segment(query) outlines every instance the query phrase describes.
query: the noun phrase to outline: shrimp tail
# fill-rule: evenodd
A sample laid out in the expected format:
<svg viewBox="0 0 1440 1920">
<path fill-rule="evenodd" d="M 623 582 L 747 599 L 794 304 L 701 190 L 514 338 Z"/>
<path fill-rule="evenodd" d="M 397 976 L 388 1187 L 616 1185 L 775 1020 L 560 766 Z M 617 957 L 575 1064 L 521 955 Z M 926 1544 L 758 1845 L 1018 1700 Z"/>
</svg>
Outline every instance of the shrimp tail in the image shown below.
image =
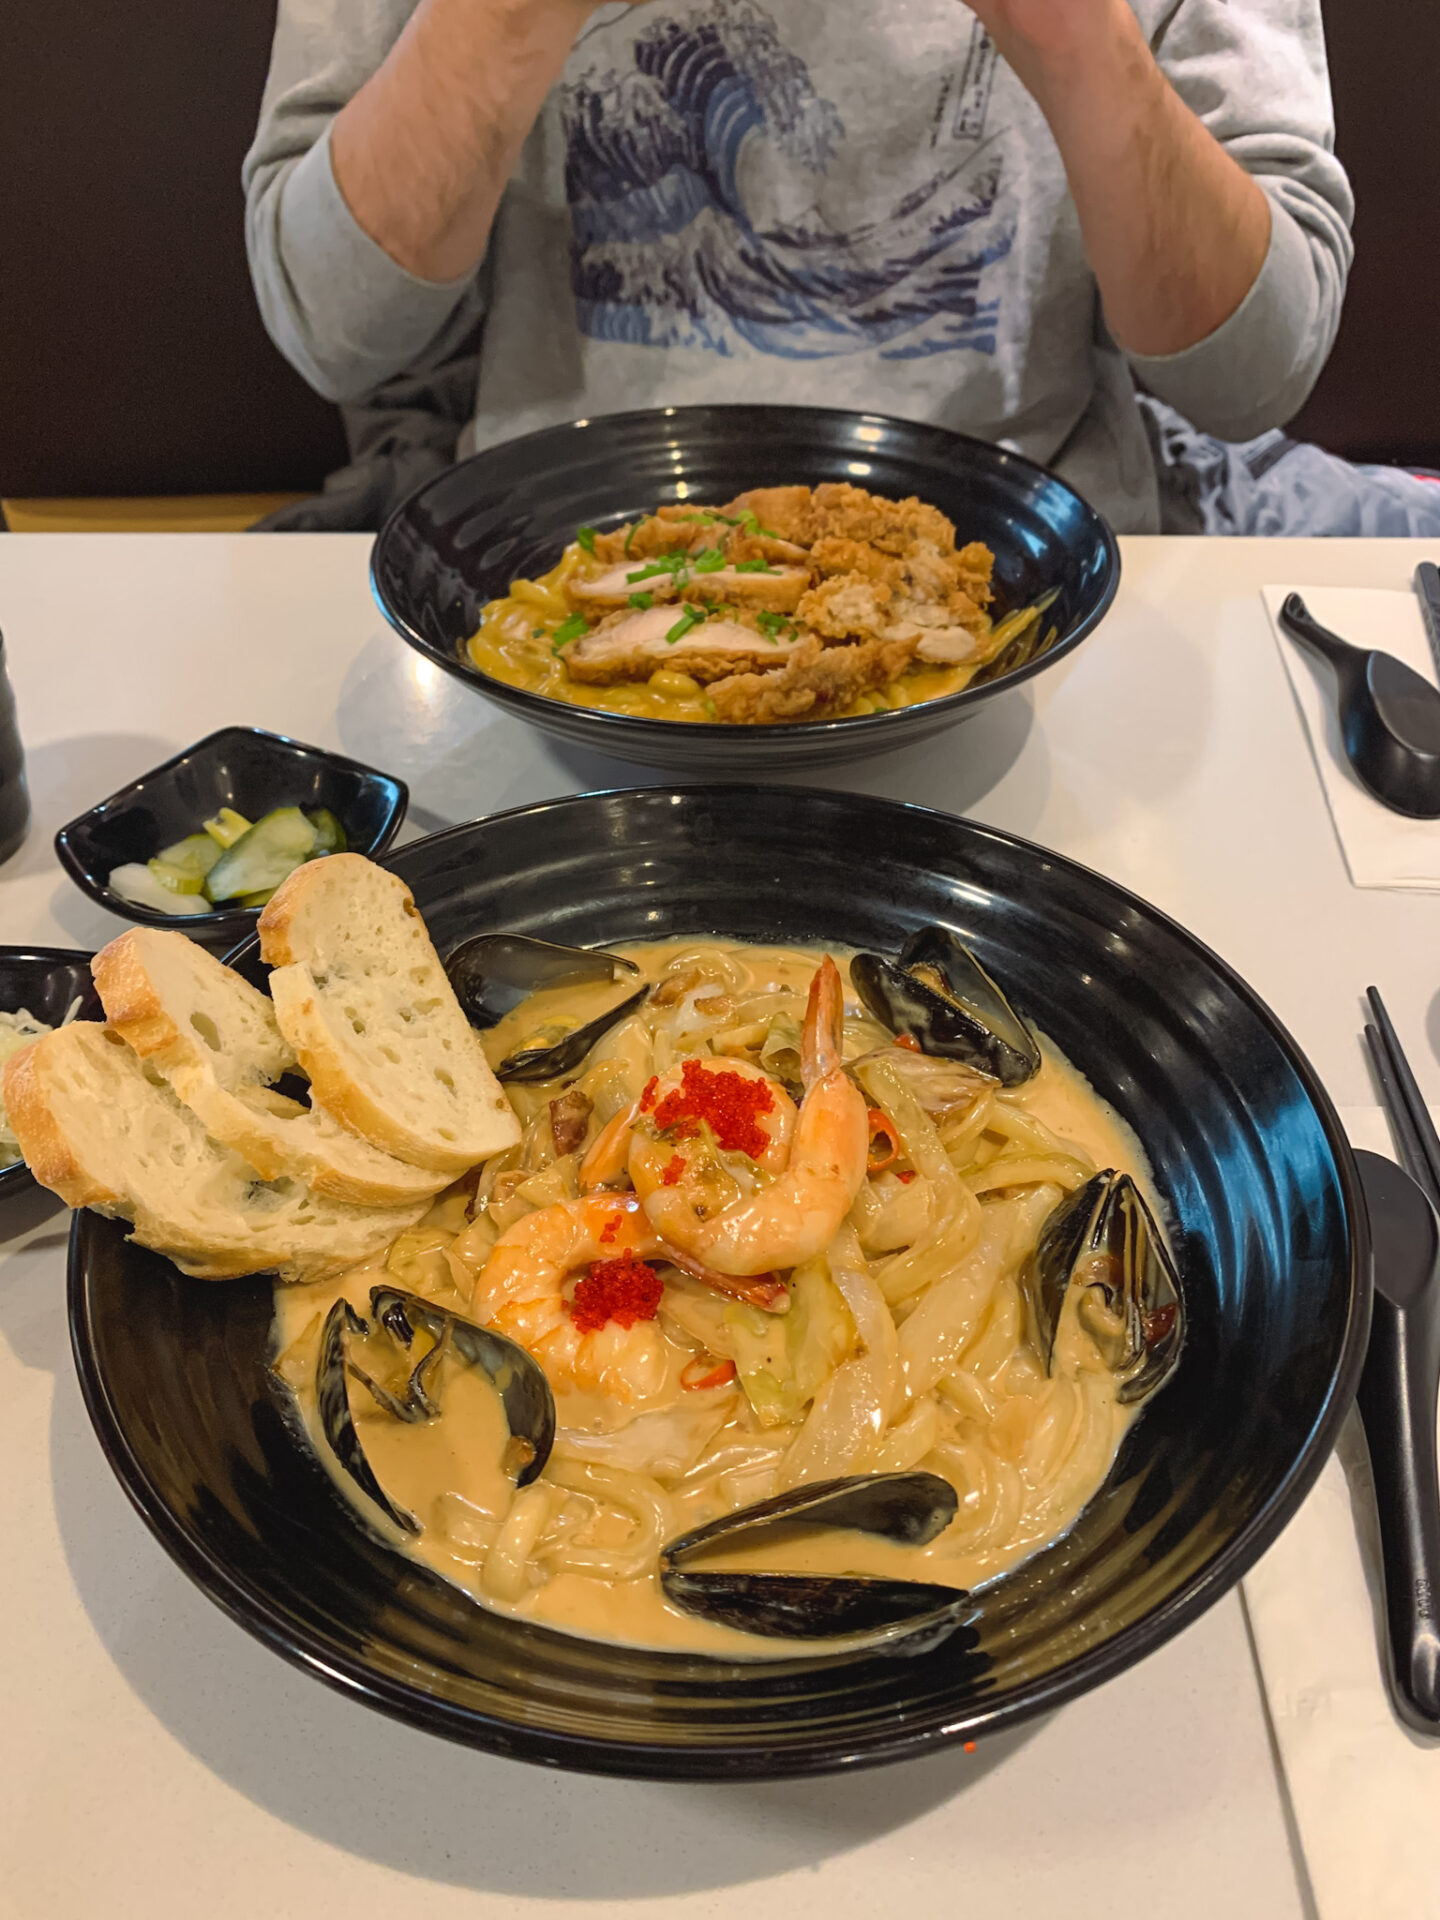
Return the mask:
<svg viewBox="0 0 1440 1920">
<path fill-rule="evenodd" d="M 812 979 L 802 1033 L 801 1066 L 803 1084 L 807 1091 L 829 1073 L 843 1065 L 843 989 L 839 972 L 832 958 L 826 955 Z"/>
<path fill-rule="evenodd" d="M 734 1276 L 716 1271 L 666 1243 L 662 1243 L 659 1255 L 715 1292 L 772 1313 L 783 1313 L 790 1308 L 790 1295 L 783 1281 L 773 1272 L 750 1276 Z"/>
</svg>

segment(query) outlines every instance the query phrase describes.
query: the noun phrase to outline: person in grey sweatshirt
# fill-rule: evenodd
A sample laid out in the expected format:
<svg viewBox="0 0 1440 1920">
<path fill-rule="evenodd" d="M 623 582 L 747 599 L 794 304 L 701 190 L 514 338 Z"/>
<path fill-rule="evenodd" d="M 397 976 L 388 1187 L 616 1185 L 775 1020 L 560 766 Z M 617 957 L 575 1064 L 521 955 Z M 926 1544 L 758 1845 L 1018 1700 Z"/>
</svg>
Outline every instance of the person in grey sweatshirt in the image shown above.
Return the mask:
<svg viewBox="0 0 1440 1920">
<path fill-rule="evenodd" d="M 1190 504 L 1206 522 L 1204 464 L 1215 445 L 1277 434 L 1307 396 L 1334 339 L 1350 257 L 1350 189 L 1334 153 L 1319 0 L 735 0 L 666 0 L 594 6 L 593 0 L 280 0 L 271 69 L 244 180 L 251 273 L 267 329 L 318 392 L 353 407 L 390 492 L 444 460 L 546 424 L 624 408 L 747 400 L 844 405 L 934 422 L 1014 447 L 1063 474 L 1123 531 L 1155 531 Z"/>
</svg>

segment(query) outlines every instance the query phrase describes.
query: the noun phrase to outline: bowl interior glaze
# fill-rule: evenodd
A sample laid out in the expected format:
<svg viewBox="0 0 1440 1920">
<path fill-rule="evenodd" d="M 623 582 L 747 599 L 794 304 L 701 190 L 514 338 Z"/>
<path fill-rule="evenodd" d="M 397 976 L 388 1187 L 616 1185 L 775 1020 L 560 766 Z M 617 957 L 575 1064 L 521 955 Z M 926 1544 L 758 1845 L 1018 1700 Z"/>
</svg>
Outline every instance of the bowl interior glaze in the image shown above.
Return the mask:
<svg viewBox="0 0 1440 1920">
<path fill-rule="evenodd" d="M 631 791 L 548 803 L 452 830 L 404 848 L 387 862 L 410 883 L 442 954 L 469 934 L 506 928 L 583 944 L 696 933 L 895 948 L 916 925 L 935 919 L 955 928 L 1142 1138 L 1167 1210 L 1189 1304 L 1190 1333 L 1178 1373 L 1132 1428 L 1108 1481 L 1068 1535 L 981 1593 L 978 1638 L 905 1659 L 862 1654 L 747 1666 L 601 1646 L 488 1614 L 365 1531 L 294 1437 L 264 1367 L 270 1301 L 265 1283 L 192 1283 L 94 1215 L 77 1216 L 71 1259 L 72 1334 L 86 1399 L 115 1470 L 164 1545 L 219 1603 L 280 1652 L 339 1688 L 418 1725 L 496 1751 L 564 1766 L 656 1777 L 776 1776 L 894 1759 L 1020 1721 L 1131 1665 L 1218 1598 L 1273 1539 L 1316 1476 L 1354 1389 L 1369 1320 L 1368 1255 L 1354 1169 L 1336 1120 L 1306 1063 L 1264 1007 L 1217 959 L 1164 916 L 1091 873 L 1023 842 L 967 822 L 868 798 L 792 788 L 782 809 L 761 789 Z M 253 942 L 236 961 L 258 978 Z"/>
<path fill-rule="evenodd" d="M 831 409 L 718 405 L 609 415 L 545 430 L 479 453 L 418 488 L 391 516 L 376 539 L 371 565 L 372 588 L 386 618 L 416 650 L 490 699 L 540 728 L 625 759 L 688 770 L 834 764 L 918 740 L 971 714 L 998 691 L 1016 686 L 1070 652 L 1099 624 L 1119 585 L 1119 550 L 1105 521 L 1064 482 L 1015 453 L 929 425 Z M 916 495 L 949 515 L 962 543 L 977 538 L 993 548 L 999 609 L 1021 608 L 1053 590 L 1051 644 L 1011 672 L 998 660 L 960 693 L 907 708 L 844 719 L 758 727 L 671 722 L 576 707 L 500 683 L 472 667 L 465 650 L 486 602 L 507 592 L 510 580 L 547 572 L 582 523 L 605 530 L 666 503 L 722 504 L 745 487 L 844 480 L 896 499 Z"/>
</svg>

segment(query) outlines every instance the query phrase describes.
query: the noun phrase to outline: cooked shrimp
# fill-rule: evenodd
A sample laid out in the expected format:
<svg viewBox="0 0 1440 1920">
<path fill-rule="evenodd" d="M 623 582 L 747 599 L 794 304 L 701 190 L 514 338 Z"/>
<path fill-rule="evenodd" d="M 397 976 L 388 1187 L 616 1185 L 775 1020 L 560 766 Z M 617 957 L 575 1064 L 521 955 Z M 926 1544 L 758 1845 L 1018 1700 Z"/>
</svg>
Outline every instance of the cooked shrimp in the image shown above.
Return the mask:
<svg viewBox="0 0 1440 1920">
<path fill-rule="evenodd" d="M 630 1173 L 649 1220 L 667 1242 L 722 1273 L 748 1275 L 795 1266 L 821 1252 L 833 1238 L 866 1178 L 869 1134 L 866 1101 L 844 1072 L 842 1058 L 843 991 L 837 967 L 827 956 L 812 981 L 802 1040 L 802 1076 L 805 1094 L 783 1158 L 783 1170 L 776 1167 L 781 1129 L 767 1136 L 765 1151 L 756 1157 L 757 1187 L 716 1207 L 717 1188 L 728 1178 L 734 1195 L 733 1160 L 722 1168 L 713 1156 L 684 1154 L 683 1142 L 646 1136 L 637 1120 L 632 1130 Z M 776 1176 L 763 1184 L 765 1171 Z"/>
<path fill-rule="evenodd" d="M 572 1318 L 564 1287 L 569 1276 L 593 1263 L 630 1254 L 642 1261 L 659 1251 L 660 1239 L 632 1196 L 594 1195 L 544 1208 L 521 1217 L 500 1236 L 475 1284 L 471 1310 L 477 1320 L 515 1339 L 540 1361 L 554 1385 L 602 1393 L 633 1404 L 654 1395 L 663 1386 L 668 1362 L 664 1340 L 653 1319 L 639 1319 L 628 1328 L 612 1319 L 597 1331 L 583 1333 Z"/>
<path fill-rule="evenodd" d="M 612 1117 L 586 1152 L 577 1175 L 583 1192 L 618 1185 L 628 1175 L 638 1188 L 641 1182 L 635 1171 L 637 1161 L 649 1170 L 648 1186 L 655 1187 L 673 1156 L 673 1147 L 646 1130 L 636 1130 L 636 1123 L 682 1089 L 686 1070 L 683 1062 L 650 1082 L 642 1096 Z M 766 1142 L 755 1163 L 770 1174 L 779 1174 L 787 1164 L 797 1109 L 780 1082 L 744 1059 L 717 1061 L 713 1071 L 766 1086 L 771 1105 L 753 1117 Z"/>
<path fill-rule="evenodd" d="M 665 1260 L 719 1291 L 771 1311 L 782 1311 L 790 1304 L 784 1286 L 770 1273 L 742 1280 L 711 1270 L 683 1249 L 666 1246 L 632 1195 L 595 1194 L 528 1213 L 501 1234 L 475 1281 L 470 1308 L 476 1319 L 515 1339 L 540 1361 L 553 1385 L 609 1394 L 632 1404 L 653 1396 L 665 1384 L 667 1347 L 652 1317 L 625 1327 L 613 1318 L 597 1331 L 585 1332 L 576 1324 L 564 1289 L 569 1276 L 598 1262 L 632 1255 L 637 1261 Z"/>
</svg>

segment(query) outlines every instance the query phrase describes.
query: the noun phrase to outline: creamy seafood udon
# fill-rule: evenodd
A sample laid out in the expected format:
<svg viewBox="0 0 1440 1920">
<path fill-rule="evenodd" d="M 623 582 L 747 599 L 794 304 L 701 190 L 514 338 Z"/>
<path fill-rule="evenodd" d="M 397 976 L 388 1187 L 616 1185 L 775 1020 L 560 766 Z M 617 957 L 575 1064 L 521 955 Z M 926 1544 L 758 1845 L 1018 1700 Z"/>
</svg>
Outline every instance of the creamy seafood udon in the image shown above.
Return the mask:
<svg viewBox="0 0 1440 1920">
<path fill-rule="evenodd" d="M 1038 1072 L 1013 1087 L 892 1033 L 858 999 L 844 954 L 696 939 L 623 948 L 652 990 L 571 1072 L 547 1081 L 508 1084 L 524 1140 L 449 1193 L 377 1263 L 318 1286 L 276 1289 L 275 1370 L 292 1388 L 316 1448 L 368 1523 L 489 1607 L 592 1637 L 734 1655 L 806 1651 L 680 1611 L 660 1588 L 659 1552 L 675 1536 L 790 1489 L 858 1474 L 919 1469 L 948 1481 L 959 1500 L 954 1520 L 926 1547 L 903 1546 L 852 1530 L 800 1532 L 724 1553 L 728 1567 L 891 1576 L 971 1590 L 1063 1533 L 1104 1480 L 1130 1418 L 1103 1308 L 1074 1297 L 1042 1338 L 1036 1326 L 1033 1262 L 1043 1226 L 1101 1168 L 1147 1180 L 1138 1142 L 1043 1038 Z M 394 1419 L 360 1376 L 375 1377 L 365 1350 L 347 1385 L 356 1432 L 383 1493 L 419 1530 L 398 1534 L 330 1455 L 315 1412 L 316 1361 L 326 1316 L 341 1295 L 364 1317 L 376 1285 L 396 1287 L 516 1340 L 542 1363 L 555 1396 L 557 1437 L 540 1477 L 518 1487 L 523 1459 L 490 1379 L 449 1350 L 434 1359 L 436 1419 Z M 484 1036 L 492 1065 L 553 1044 L 634 989 L 605 982 L 535 992 Z"/>
</svg>

